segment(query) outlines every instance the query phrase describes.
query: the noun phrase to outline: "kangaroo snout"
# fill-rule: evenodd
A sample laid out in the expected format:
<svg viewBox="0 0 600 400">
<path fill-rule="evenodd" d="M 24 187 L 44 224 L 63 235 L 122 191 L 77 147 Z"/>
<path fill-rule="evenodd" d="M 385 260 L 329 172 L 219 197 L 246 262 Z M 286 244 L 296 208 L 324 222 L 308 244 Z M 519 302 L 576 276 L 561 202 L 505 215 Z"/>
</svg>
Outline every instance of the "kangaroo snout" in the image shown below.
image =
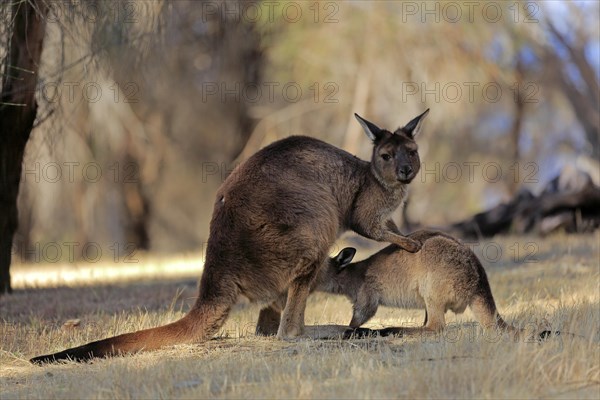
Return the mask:
<svg viewBox="0 0 600 400">
<path fill-rule="evenodd" d="M 408 165 L 404 165 L 404 166 L 399 167 L 397 173 L 399 180 L 403 182 L 412 180 L 414 178 L 412 166 Z"/>
</svg>

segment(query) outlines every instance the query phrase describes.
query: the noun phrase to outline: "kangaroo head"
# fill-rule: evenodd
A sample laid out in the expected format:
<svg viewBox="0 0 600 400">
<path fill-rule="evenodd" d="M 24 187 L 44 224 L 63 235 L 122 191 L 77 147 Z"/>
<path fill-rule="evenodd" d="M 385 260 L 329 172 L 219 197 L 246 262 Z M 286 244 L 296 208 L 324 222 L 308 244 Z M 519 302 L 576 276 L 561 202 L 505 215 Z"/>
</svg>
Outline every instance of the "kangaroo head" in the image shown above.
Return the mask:
<svg viewBox="0 0 600 400">
<path fill-rule="evenodd" d="M 341 272 L 344 268 L 350 264 L 354 257 L 356 252 L 356 248 L 348 247 L 341 250 L 336 256 L 331 258 L 330 264 L 337 273 Z"/>
<path fill-rule="evenodd" d="M 418 153 L 418 148 L 415 138 L 420 132 L 423 122 L 430 109 L 413 119 L 403 127 L 399 128 L 393 133 L 385 129 L 380 128 L 356 114 L 355 116 L 361 125 L 367 136 L 372 140 L 374 144 L 371 163 L 373 172 L 379 181 L 390 187 L 396 186 L 399 184 L 408 184 L 415 178 L 420 168 L 420 161 Z"/>
<path fill-rule="evenodd" d="M 353 248 L 343 248 L 336 256 L 328 258 L 324 266 L 320 270 L 315 283 L 314 289 L 320 291 L 331 293 L 343 294 L 347 288 L 347 279 L 346 279 L 338 274 L 345 269 L 344 268 L 350 264 L 357 250 Z"/>
</svg>

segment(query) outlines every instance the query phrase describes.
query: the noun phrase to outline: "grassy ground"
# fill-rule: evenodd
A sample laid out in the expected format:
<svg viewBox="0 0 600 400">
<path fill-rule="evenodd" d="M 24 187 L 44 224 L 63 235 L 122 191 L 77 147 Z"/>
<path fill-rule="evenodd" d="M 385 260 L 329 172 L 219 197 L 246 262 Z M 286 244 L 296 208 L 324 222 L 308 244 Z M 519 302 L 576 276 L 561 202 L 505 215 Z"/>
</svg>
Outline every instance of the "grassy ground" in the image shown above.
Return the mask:
<svg viewBox="0 0 600 400">
<path fill-rule="evenodd" d="M 173 268 L 172 265 L 199 265 L 199 259 L 161 260 L 141 258 L 139 265 L 153 265 L 151 277 L 129 274 L 125 281 L 111 274 L 99 274 L 61 286 L 59 278 L 35 282 L 35 270 L 54 271 L 58 266 L 15 266 L 13 273 L 20 286 L 12 296 L 0 298 L 0 398 L 259 398 L 600 398 L 600 269 L 599 234 L 583 236 L 554 236 L 549 238 L 509 237 L 481 243 L 473 247 L 483 260 L 500 311 L 509 322 L 532 329 L 545 327 L 571 332 L 577 336 L 563 335 L 541 344 L 514 341 L 488 332 L 484 334 L 474 323 L 470 311 L 460 315 L 448 315 L 449 328 L 437 337 L 282 342 L 272 338 L 259 338 L 252 335 L 259 310 L 253 306 L 241 307 L 231 315 L 218 338 L 202 344 L 179 346 L 156 352 L 96 361 L 90 364 L 69 363 L 39 367 L 30 365 L 27 360 L 32 356 L 55 351 L 111 335 L 165 323 L 177 319 L 188 309 L 196 292 L 196 278 L 190 274 L 194 268 Z M 350 302 L 340 297 L 317 294 L 310 298 L 307 313 L 307 324 L 348 324 L 351 314 Z M 368 327 L 415 325 L 422 323 L 424 311 L 381 308 Z M 93 269 L 112 268 L 116 266 L 96 264 Z M 357 257 L 368 254 L 372 249 L 361 252 Z"/>
</svg>

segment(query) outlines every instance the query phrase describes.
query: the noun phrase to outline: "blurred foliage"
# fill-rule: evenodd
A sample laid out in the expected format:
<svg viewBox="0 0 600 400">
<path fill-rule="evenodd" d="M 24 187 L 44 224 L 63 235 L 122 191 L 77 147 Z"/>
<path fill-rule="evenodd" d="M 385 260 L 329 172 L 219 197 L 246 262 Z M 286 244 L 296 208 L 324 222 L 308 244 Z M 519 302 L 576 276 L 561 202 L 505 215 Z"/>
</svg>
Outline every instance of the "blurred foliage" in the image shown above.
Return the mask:
<svg viewBox="0 0 600 400">
<path fill-rule="evenodd" d="M 429 106 L 432 110 L 419 141 L 424 173 L 412 183 L 408 214 L 411 220 L 434 225 L 454 221 L 510 198 L 522 185 L 536 191 L 568 164 L 588 170 L 598 183 L 598 2 L 497 2 L 502 15 L 495 23 L 495 11 L 483 2 L 306 2 L 72 1 L 73 12 L 65 13 L 65 1 L 54 4 L 60 12 L 49 25 L 39 92 L 42 112 L 27 151 L 20 198 L 20 226 L 16 251 L 27 258 L 37 244 L 66 241 L 131 244 L 157 251 L 198 251 L 206 239 L 215 190 L 235 165 L 268 143 L 295 133 L 318 137 L 367 159 L 370 155 L 370 144 L 351 115 L 356 112 L 390 130 L 400 126 Z M 101 168 L 103 178 L 94 183 L 83 169 L 94 162 Z M 63 176 L 55 182 L 48 178 L 50 163 L 59 163 Z M 69 163 L 77 163 L 73 180 L 67 178 Z M 90 93 L 100 88 L 101 96 L 91 102 Z M 86 10 L 97 10 L 92 21 Z M 497 180 L 495 166 L 502 168 Z M 54 86 L 62 92 L 52 96 Z"/>
</svg>

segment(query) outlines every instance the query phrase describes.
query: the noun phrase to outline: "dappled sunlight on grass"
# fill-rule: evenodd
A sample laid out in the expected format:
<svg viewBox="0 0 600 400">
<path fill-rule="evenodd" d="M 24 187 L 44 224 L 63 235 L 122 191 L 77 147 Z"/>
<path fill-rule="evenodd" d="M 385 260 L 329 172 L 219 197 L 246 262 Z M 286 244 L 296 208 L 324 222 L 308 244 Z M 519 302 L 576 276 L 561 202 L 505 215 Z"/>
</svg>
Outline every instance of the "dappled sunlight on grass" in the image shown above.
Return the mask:
<svg viewBox="0 0 600 400">
<path fill-rule="evenodd" d="M 183 277 L 200 276 L 203 266 L 203 261 L 199 254 L 173 257 L 154 257 L 144 256 L 115 264 L 108 260 L 93 263 L 89 262 L 29 264 L 15 264 L 11 270 L 13 288 L 17 289 L 30 288 L 39 288 L 61 286 L 73 286 L 100 283 L 105 283 L 136 279 L 145 279 L 169 276 L 179 276 Z"/>
</svg>

